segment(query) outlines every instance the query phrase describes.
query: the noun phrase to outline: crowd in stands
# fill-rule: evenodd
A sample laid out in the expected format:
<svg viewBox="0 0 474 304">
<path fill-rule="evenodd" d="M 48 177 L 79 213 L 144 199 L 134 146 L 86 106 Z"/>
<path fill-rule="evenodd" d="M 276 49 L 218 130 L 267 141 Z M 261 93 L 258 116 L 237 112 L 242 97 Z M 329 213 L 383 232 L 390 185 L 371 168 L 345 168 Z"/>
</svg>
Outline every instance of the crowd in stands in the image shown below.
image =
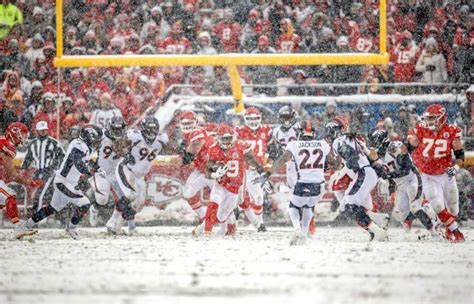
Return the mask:
<svg viewBox="0 0 474 304">
<path fill-rule="evenodd" d="M 121 0 L 64 0 L 64 53 L 72 55 L 141 54 L 189 54 L 252 53 L 316 53 L 379 52 L 379 1 L 305 0 L 253 0 L 237 1 L 215 0 Z M 0 91 L 0 110 L 5 119 L 0 125 L 0 134 L 7 119 L 21 118 L 31 128 L 35 121 L 44 120 L 50 124 L 50 134 L 56 136 L 58 131 L 57 114 L 61 117 L 60 133 L 65 136 L 71 126 L 89 122 L 95 110 L 119 110 L 128 124 L 133 122 L 144 110 L 160 101 L 168 87 L 174 84 L 190 84 L 201 85 L 189 93 L 204 95 L 230 95 L 230 85 L 225 67 L 168 67 L 92 68 L 63 69 L 60 85 L 61 99 L 57 101 L 58 73 L 53 64 L 55 53 L 55 5 L 53 0 L 2 0 L 0 6 L 0 72 L 2 84 Z M 444 1 L 388 0 L 388 50 L 391 60 L 388 66 L 321 66 L 299 67 L 282 66 L 242 67 L 239 72 L 245 84 L 277 84 L 279 78 L 292 79 L 295 84 L 356 82 L 363 83 L 417 82 L 432 83 L 471 82 L 472 53 L 470 49 L 474 41 L 474 27 L 473 8 L 467 0 Z M 290 95 L 317 95 L 322 93 L 310 88 L 298 87 L 287 90 Z M 275 87 L 254 89 L 255 94 L 276 95 L 277 91 Z M 351 93 L 350 89 L 333 89 L 332 94 Z M 60 112 L 56 107 L 61 103 Z"/>
</svg>

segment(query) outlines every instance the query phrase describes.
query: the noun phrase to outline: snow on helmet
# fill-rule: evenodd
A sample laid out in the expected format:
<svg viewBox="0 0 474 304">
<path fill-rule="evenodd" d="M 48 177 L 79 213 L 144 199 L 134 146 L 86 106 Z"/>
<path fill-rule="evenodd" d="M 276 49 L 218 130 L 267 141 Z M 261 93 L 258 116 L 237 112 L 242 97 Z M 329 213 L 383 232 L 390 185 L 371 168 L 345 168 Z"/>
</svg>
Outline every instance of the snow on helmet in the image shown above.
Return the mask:
<svg viewBox="0 0 474 304">
<path fill-rule="evenodd" d="M 250 107 L 245 110 L 244 117 L 245 124 L 252 130 L 256 130 L 261 124 L 262 119 L 260 111 L 256 108 L 254 107 Z"/>
<path fill-rule="evenodd" d="M 117 117 L 113 117 L 107 125 L 106 128 L 106 132 L 109 137 L 113 139 L 117 139 L 122 137 L 124 135 L 126 127 L 126 124 L 123 118 L 119 116 L 115 116 Z"/>
<path fill-rule="evenodd" d="M 146 116 L 141 123 L 141 127 L 142 131 L 141 132 L 144 138 L 148 143 L 152 143 L 155 139 L 159 133 L 160 126 L 158 120 L 158 119 L 153 116 Z"/>
<path fill-rule="evenodd" d="M 204 128 L 208 134 L 210 136 L 215 138 L 217 136 L 219 128 L 217 124 L 215 123 L 206 123 L 204 126 Z"/>
<path fill-rule="evenodd" d="M 447 119 L 447 115 L 446 110 L 442 105 L 438 104 L 434 104 L 427 107 L 422 116 L 423 124 L 425 127 L 431 130 L 435 130 L 440 128 L 446 123 Z"/>
<path fill-rule="evenodd" d="M 235 132 L 233 128 L 226 124 L 222 124 L 219 126 L 218 135 L 218 142 L 221 148 L 225 150 L 227 150 L 233 147 L 235 140 Z"/>
<path fill-rule="evenodd" d="M 316 139 L 315 138 L 315 133 L 314 135 L 315 129 L 310 120 L 306 120 L 301 122 L 301 127 L 298 138 L 300 140 L 308 141 Z"/>
<path fill-rule="evenodd" d="M 6 138 L 12 142 L 13 144 L 17 145 L 21 144 L 24 140 L 26 140 L 28 133 L 28 129 L 26 125 L 20 122 L 12 122 L 7 128 L 5 134 L 6 134 Z"/>
<path fill-rule="evenodd" d="M 334 140 L 336 138 L 341 134 L 347 131 L 349 127 L 349 125 L 348 121 L 346 117 L 341 115 L 336 117 L 328 123 L 327 123 L 325 127 L 326 137 L 330 139 L 330 140 Z"/>
<path fill-rule="evenodd" d="M 369 145 L 374 148 L 376 149 L 385 148 L 389 143 L 389 137 L 388 132 L 384 129 L 380 129 L 373 131 L 368 137 Z"/>
<path fill-rule="evenodd" d="M 296 114 L 294 110 L 289 106 L 285 106 L 279 109 L 279 119 L 281 124 L 284 129 L 289 129 L 296 121 Z"/>
<path fill-rule="evenodd" d="M 83 140 L 90 149 L 97 149 L 100 145 L 101 140 L 102 136 L 102 131 L 97 127 L 91 125 L 87 125 L 81 129 L 79 137 Z"/>
<path fill-rule="evenodd" d="M 180 119 L 180 127 L 182 132 L 185 133 L 189 133 L 193 131 L 197 126 L 198 125 L 198 121 L 196 113 L 192 111 L 186 111 L 181 114 Z"/>
</svg>

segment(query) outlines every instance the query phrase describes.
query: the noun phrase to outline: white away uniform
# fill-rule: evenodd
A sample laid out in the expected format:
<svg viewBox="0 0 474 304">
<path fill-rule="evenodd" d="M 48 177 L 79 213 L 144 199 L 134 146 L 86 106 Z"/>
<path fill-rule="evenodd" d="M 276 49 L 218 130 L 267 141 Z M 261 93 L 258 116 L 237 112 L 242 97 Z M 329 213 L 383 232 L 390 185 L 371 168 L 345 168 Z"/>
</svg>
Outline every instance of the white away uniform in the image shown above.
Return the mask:
<svg viewBox="0 0 474 304">
<path fill-rule="evenodd" d="M 81 191 L 76 189 L 82 174 L 89 172 L 87 165 L 91 158 L 92 151 L 82 139 L 74 139 L 70 144 L 60 167 L 56 172 L 53 184 L 54 190 L 50 205 L 52 207 L 57 211 L 62 210 L 69 202 L 79 207 L 89 204 L 89 200 Z"/>
<path fill-rule="evenodd" d="M 113 142 L 110 138 L 105 135 L 105 131 L 101 140 L 101 144 L 99 149 L 97 158 L 97 162 L 100 168 L 105 171 L 106 175 L 107 176 L 103 177 L 97 173 L 94 175 L 96 191 L 95 192 L 95 198 L 98 205 L 105 206 L 109 199 L 112 190 L 117 193 L 118 191 L 118 184 L 115 172 L 118 164 L 121 160 L 112 149 Z M 90 183 L 94 186 L 94 180 Z"/>
<path fill-rule="evenodd" d="M 128 156 L 121 160 L 116 169 L 116 176 L 119 186 L 120 191 L 119 196 L 128 198 L 132 202 L 132 206 L 137 212 L 141 210 L 144 204 L 146 191 L 145 176 L 151 169 L 153 160 L 162 150 L 164 146 L 168 141 L 168 136 L 163 133 L 158 134 L 153 143 L 148 144 L 139 130 L 129 130 L 127 133 L 127 137 L 132 143 L 132 148 Z"/>
<path fill-rule="evenodd" d="M 92 112 L 91 118 L 89 123 L 98 127 L 103 128 L 107 127 L 113 117 L 122 117 L 122 114 L 120 110 L 116 108 L 106 110 L 98 109 Z"/>
<path fill-rule="evenodd" d="M 377 184 L 377 176 L 368 159 L 357 140 L 350 138 L 346 135 L 341 135 L 335 139 L 332 145 L 333 150 L 336 156 L 340 155 L 343 163 L 349 170 L 347 170 L 347 174 L 351 177 L 352 181 L 346 191 L 340 207 L 342 211 L 345 210 L 345 205 L 350 204 L 361 206 L 368 210 L 373 210 L 373 205 L 370 193 Z M 353 170 L 348 156 L 357 156 L 357 165 L 361 170 Z"/>
<path fill-rule="evenodd" d="M 272 134 L 275 141 L 279 143 L 282 148 L 285 149 L 289 142 L 296 141 L 297 139 L 297 133 L 300 126 L 300 122 L 296 122 L 288 129 L 283 128 L 285 127 L 279 126 L 274 128 Z M 287 186 L 291 188 L 295 186 L 297 179 L 297 174 L 296 165 L 294 161 L 286 162 L 286 172 Z"/>
</svg>

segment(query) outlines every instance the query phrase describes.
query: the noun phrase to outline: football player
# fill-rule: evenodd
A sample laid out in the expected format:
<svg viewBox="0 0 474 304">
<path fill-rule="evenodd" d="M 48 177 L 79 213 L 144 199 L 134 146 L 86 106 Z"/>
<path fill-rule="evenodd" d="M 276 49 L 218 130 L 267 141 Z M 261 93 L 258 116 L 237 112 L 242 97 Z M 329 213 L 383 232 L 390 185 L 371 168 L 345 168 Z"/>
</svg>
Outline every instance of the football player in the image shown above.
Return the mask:
<svg viewBox="0 0 474 304">
<path fill-rule="evenodd" d="M 373 166 L 383 166 L 382 171 L 382 177 L 386 179 L 391 179 L 396 184 L 397 188 L 395 196 L 395 202 L 393 214 L 396 219 L 401 223 L 405 222 L 410 213 L 420 220 L 423 225 L 429 232 L 432 238 L 439 239 L 439 235 L 435 229 L 436 221 L 436 215 L 430 204 L 423 200 L 423 186 L 420 174 L 414 165 L 406 147 L 399 141 L 390 141 L 388 131 L 383 130 L 376 130 L 369 135 L 369 142 L 371 146 L 377 153 L 377 159 Z"/>
<path fill-rule="evenodd" d="M 74 204 L 76 207 L 70 220 L 66 228 L 66 232 L 74 239 L 78 239 L 79 235 L 77 230 L 77 226 L 84 215 L 88 212 L 90 205 L 90 201 L 79 188 L 79 183 L 81 179 L 91 177 L 95 172 L 99 172 L 105 179 L 105 172 L 98 167 L 95 162 L 91 167 L 91 155 L 96 152 L 100 145 L 102 133 L 98 127 L 86 126 L 81 130 L 79 138 L 73 140 L 70 144 L 60 167 L 56 172 L 53 182 L 54 189 L 50 204 L 42 208 L 37 212 L 27 221 L 25 225 L 27 229 L 32 229 L 36 223 L 53 214 L 61 211 L 64 207 L 70 203 Z"/>
<path fill-rule="evenodd" d="M 8 125 L 4 136 L 0 136 L 0 208 L 6 207 L 6 214 L 10 219 L 14 226 L 14 233 L 16 238 L 19 239 L 27 235 L 31 235 L 37 232 L 37 230 L 32 228 L 26 229 L 24 224 L 20 223 L 17 205 L 16 192 L 7 185 L 7 183 L 13 181 L 25 185 L 29 191 L 33 188 L 40 188 L 44 185 L 42 180 L 34 180 L 32 181 L 17 172 L 17 171 L 13 166 L 13 160 L 16 155 L 16 148 L 27 138 L 28 132 L 27 126 L 19 122 L 15 122 Z"/>
<path fill-rule="evenodd" d="M 371 192 L 375 187 L 377 183 L 377 174 L 371 166 L 363 147 L 355 134 L 348 134 L 349 124 L 345 116 L 338 116 L 326 125 L 326 137 L 332 141 L 332 150 L 335 155 L 341 157 L 341 161 L 347 169 L 345 171 L 352 180 L 340 204 L 340 210 L 343 211 L 347 209 L 351 217 L 364 229 L 368 231 L 372 240 L 386 240 L 388 236 L 387 232 L 376 224 L 368 214 L 373 208 Z"/>
<path fill-rule="evenodd" d="M 194 169 L 186 181 L 183 190 L 183 198 L 188 201 L 189 204 L 199 218 L 199 223 L 203 223 L 205 216 L 205 208 L 202 206 L 200 198 L 200 192 L 204 187 L 212 188 L 214 181 L 211 179 L 206 178 L 205 173 L 208 155 L 208 150 L 214 141 L 214 138 L 208 134 L 206 130 L 198 126 L 198 122 L 197 115 L 191 111 L 186 111 L 181 114 L 180 121 L 180 127 L 183 134 L 183 139 L 181 152 L 182 156 L 182 163 L 185 165 L 193 163 Z"/>
<path fill-rule="evenodd" d="M 413 154 L 413 159 L 415 164 L 422 174 L 423 188 L 423 193 L 433 208 L 441 222 L 446 226 L 446 238 L 451 241 L 456 242 L 464 242 L 464 237 L 457 226 L 456 217 L 459 211 L 459 195 L 455 175 L 463 165 L 464 159 L 464 152 L 461 140 L 461 131 L 457 126 L 447 123 L 447 113 L 445 108 L 439 104 L 434 104 L 427 107 L 422 116 L 422 122 L 409 132 L 408 138 L 409 150 L 414 149 Z M 455 162 L 453 166 L 452 153 L 455 157 Z"/>
<path fill-rule="evenodd" d="M 298 175 L 297 181 L 289 205 L 289 213 L 295 232 L 290 241 L 290 245 L 303 244 L 309 232 L 309 227 L 313 217 L 314 208 L 324 194 L 325 188 L 325 174 L 324 174 L 326 159 L 331 150 L 330 145 L 324 140 L 319 140 L 315 139 L 315 130 L 309 120 L 302 122 L 302 129 L 297 140 L 288 143 L 285 150 L 284 154 L 273 163 L 272 172 L 275 172 L 282 164 L 293 160 L 295 161 Z"/>
<path fill-rule="evenodd" d="M 264 179 L 268 178 L 269 174 L 264 172 L 263 166 L 255 159 L 250 145 L 242 141 L 237 140 L 234 129 L 226 124 L 221 124 L 219 129 L 217 142 L 210 147 L 208 152 L 209 158 L 206 169 L 206 175 L 216 181 L 211 189 L 210 202 L 207 208 L 205 222 L 195 230 L 198 235 L 203 229 L 205 234 L 211 234 L 214 224 L 220 224 L 223 231 L 227 231 L 227 234 L 234 234 L 236 229 L 233 211 L 236 206 L 239 197 L 239 193 L 241 193 L 247 164 L 255 167 L 260 174 L 259 178 Z"/>
<path fill-rule="evenodd" d="M 124 139 L 123 137 L 125 133 L 126 125 L 123 117 L 112 117 L 108 123 L 103 134 L 98 152 L 97 159 L 98 166 L 104 170 L 106 174 L 104 179 L 101 174 L 96 172 L 92 178 L 92 184 L 94 193 L 94 197 L 89 212 L 90 218 L 89 218 L 91 226 L 96 226 L 98 221 L 99 206 L 106 206 L 112 191 L 118 194 L 118 185 L 115 173 L 115 169 L 123 156 L 127 153 L 130 148 L 130 142 Z"/>
<path fill-rule="evenodd" d="M 235 129 L 238 139 L 243 141 L 249 144 L 255 158 L 263 167 L 266 163 L 267 147 L 273 143 L 271 126 L 261 123 L 262 119 L 260 111 L 257 108 L 251 107 L 245 110 L 244 117 L 245 125 L 236 127 Z M 257 229 L 257 231 L 262 232 L 266 231 L 266 228 L 263 222 L 263 206 L 265 193 L 261 184 L 254 181 L 258 181 L 259 174 L 254 167 L 250 167 L 246 172 L 245 178 L 244 201 L 240 206 L 249 220 Z"/>
<path fill-rule="evenodd" d="M 146 190 L 145 176 L 150 171 L 153 161 L 160 152 L 165 148 L 168 141 L 168 136 L 164 133 L 160 133 L 160 126 L 158 120 L 152 116 L 147 116 L 142 121 L 140 130 L 134 129 L 127 132 L 126 137 L 131 143 L 131 149 L 127 154 L 119 163 L 115 170 L 116 177 L 119 187 L 119 200 L 110 219 L 106 224 L 108 231 L 114 234 L 120 231 L 123 219 L 128 221 L 128 230 L 129 234 L 134 234 L 136 229 L 135 220 L 136 213 L 141 211 L 144 205 Z"/>
</svg>

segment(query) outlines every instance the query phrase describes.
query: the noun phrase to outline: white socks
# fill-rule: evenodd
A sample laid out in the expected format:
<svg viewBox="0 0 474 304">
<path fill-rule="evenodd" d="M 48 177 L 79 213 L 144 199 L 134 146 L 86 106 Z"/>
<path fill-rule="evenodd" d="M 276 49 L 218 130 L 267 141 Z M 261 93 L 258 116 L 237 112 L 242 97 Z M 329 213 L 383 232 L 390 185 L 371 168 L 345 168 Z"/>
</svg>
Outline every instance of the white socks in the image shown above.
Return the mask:
<svg viewBox="0 0 474 304">
<path fill-rule="evenodd" d="M 305 236 L 309 234 L 308 233 L 310 222 L 313 216 L 313 210 L 310 208 L 302 208 L 302 231 Z"/>
<path fill-rule="evenodd" d="M 299 209 L 291 207 L 289 209 L 289 213 L 291 221 L 295 230 L 297 231 L 301 230 L 301 225 Z"/>
</svg>

